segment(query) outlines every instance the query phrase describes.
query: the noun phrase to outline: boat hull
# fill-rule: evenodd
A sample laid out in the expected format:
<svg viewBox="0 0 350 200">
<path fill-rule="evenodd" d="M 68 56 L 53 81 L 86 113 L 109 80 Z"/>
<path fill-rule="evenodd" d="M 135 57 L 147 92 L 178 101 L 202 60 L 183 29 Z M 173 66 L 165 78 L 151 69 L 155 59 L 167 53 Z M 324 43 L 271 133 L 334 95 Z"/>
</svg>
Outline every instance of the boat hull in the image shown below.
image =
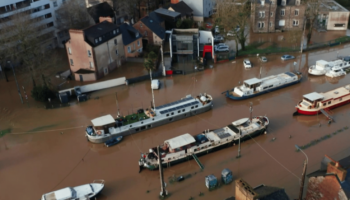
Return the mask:
<svg viewBox="0 0 350 200">
<path fill-rule="evenodd" d="M 160 126 L 176 121 L 183 119 L 200 114 L 208 111 L 212 109 L 213 106 L 212 101 L 211 103 L 197 109 L 184 113 L 178 115 L 170 116 L 172 117 L 162 119 L 158 121 L 154 121 L 152 122 L 150 127 L 147 127 L 143 130 L 139 130 L 137 131 L 135 130 L 141 127 L 133 127 L 132 129 L 128 129 L 124 131 L 120 132 L 116 134 L 109 134 L 101 136 L 92 136 L 86 133 L 85 133 L 87 140 L 93 143 L 103 143 L 109 140 L 119 136 L 125 136 L 151 129 L 152 128 Z M 172 120 L 171 121 L 168 119 L 172 118 Z"/>
<path fill-rule="evenodd" d="M 298 114 L 307 115 L 315 115 L 319 113 L 321 113 L 320 109 L 318 110 L 309 110 L 301 109 L 297 107 L 296 106 L 297 112 Z M 350 103 L 350 100 L 346 100 L 346 101 L 341 102 L 337 104 L 324 108 L 321 109 L 333 109 L 334 109 L 343 105 Z"/>
<path fill-rule="evenodd" d="M 300 82 L 301 80 L 301 78 L 293 82 L 289 83 L 288 84 L 273 88 L 254 94 L 247 96 L 238 97 L 234 96 L 233 95 L 229 93 L 229 91 L 226 92 L 226 97 L 231 99 L 234 100 L 242 100 L 255 97 L 260 95 L 274 91 L 280 89 L 296 84 Z M 230 90 L 233 91 L 233 90 L 234 89 Z"/>
<path fill-rule="evenodd" d="M 235 141 L 230 141 L 219 146 L 216 146 L 210 149 L 206 150 L 196 153 L 194 154 L 198 157 L 220 150 L 225 148 L 230 147 L 239 143 L 239 140 L 233 140 Z M 174 160 L 170 162 L 164 163 L 163 161 L 162 166 L 166 168 L 189 160 L 193 159 L 192 155 L 188 155 L 180 159 Z M 267 127 L 269 126 L 265 126 L 265 127 L 241 138 L 241 142 L 248 140 L 259 135 L 263 134 L 267 131 Z M 158 169 L 158 166 L 150 165 L 152 166 L 146 167 L 150 170 L 153 170 Z"/>
</svg>

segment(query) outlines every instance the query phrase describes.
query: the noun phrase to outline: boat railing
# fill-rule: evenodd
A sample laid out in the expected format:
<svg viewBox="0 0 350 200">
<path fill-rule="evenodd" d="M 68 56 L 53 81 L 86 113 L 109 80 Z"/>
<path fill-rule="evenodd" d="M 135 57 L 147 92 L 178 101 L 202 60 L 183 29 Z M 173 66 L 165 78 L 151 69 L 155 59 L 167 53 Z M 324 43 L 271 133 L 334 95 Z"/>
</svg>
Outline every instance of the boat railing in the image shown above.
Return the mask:
<svg viewBox="0 0 350 200">
<path fill-rule="evenodd" d="M 98 180 L 94 180 L 93 183 L 102 184 L 103 186 L 105 181 L 102 179 L 96 179 Z"/>
</svg>

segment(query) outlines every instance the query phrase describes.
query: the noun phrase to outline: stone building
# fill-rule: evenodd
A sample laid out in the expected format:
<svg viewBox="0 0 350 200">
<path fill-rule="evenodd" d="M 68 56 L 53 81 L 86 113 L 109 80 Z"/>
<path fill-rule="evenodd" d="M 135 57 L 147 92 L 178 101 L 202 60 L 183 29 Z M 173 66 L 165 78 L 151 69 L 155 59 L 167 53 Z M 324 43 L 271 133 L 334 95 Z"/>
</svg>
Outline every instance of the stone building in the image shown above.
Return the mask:
<svg viewBox="0 0 350 200">
<path fill-rule="evenodd" d="M 277 32 L 281 31 L 296 30 L 302 30 L 304 25 L 305 6 L 301 0 L 253 0 L 251 4 L 251 23 L 253 32 L 258 33 Z"/>
</svg>

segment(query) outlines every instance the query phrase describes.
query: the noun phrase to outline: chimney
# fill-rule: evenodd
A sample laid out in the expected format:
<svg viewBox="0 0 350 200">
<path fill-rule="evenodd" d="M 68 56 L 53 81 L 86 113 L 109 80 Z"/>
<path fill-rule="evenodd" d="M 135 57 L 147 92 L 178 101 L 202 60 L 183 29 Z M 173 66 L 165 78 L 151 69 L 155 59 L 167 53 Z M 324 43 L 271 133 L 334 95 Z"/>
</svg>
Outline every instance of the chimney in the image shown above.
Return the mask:
<svg viewBox="0 0 350 200">
<path fill-rule="evenodd" d="M 100 23 L 104 21 L 109 21 L 107 22 L 113 23 L 112 18 L 110 17 L 99 17 L 99 21 Z"/>
<path fill-rule="evenodd" d="M 333 174 L 337 175 L 340 181 L 344 181 L 347 174 L 347 170 L 346 170 L 339 164 L 340 163 L 336 161 L 329 157 L 329 156 L 326 155 L 324 156 L 328 158 L 332 161 L 328 163 L 327 168 L 327 173 L 329 174 Z"/>
<path fill-rule="evenodd" d="M 261 5 L 264 6 L 265 2 L 265 0 L 261 0 Z"/>
<path fill-rule="evenodd" d="M 246 182 L 242 179 L 239 179 L 235 181 L 235 185 L 236 189 L 235 192 L 235 196 L 236 200 L 252 200 L 256 199 L 257 195 L 253 188 Z"/>
</svg>

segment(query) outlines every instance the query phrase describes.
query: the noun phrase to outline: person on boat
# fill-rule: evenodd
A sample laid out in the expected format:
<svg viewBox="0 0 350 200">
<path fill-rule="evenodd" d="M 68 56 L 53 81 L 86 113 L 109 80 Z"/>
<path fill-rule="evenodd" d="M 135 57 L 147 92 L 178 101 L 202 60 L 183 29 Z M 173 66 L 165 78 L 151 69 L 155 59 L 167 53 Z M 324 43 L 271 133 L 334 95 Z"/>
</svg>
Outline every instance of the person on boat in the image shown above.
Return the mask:
<svg viewBox="0 0 350 200">
<path fill-rule="evenodd" d="M 141 158 L 139 161 L 139 174 L 141 172 L 143 168 L 143 164 Z"/>
</svg>

